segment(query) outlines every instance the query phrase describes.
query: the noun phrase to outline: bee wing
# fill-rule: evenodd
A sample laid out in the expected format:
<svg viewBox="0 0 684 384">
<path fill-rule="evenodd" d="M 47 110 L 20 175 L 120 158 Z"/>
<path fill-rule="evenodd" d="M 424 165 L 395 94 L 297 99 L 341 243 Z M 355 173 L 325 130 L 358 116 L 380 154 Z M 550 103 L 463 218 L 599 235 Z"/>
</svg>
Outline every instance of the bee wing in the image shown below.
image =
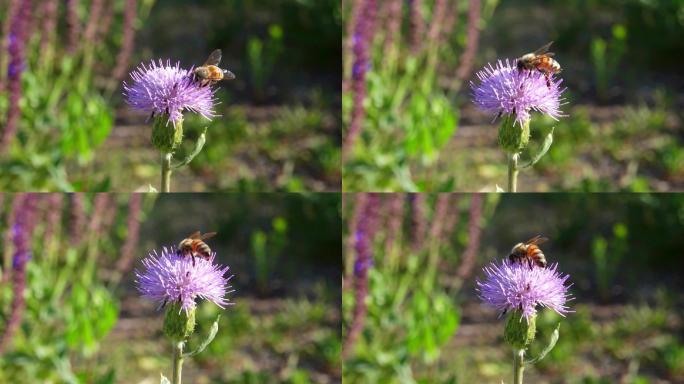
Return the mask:
<svg viewBox="0 0 684 384">
<path fill-rule="evenodd" d="M 544 54 L 548 52 L 548 50 L 553 43 L 553 41 L 550 42 L 541 47 L 533 53 L 536 55 L 540 55 Z"/>
<path fill-rule="evenodd" d="M 204 240 L 212 237 L 216 235 L 218 233 L 214 232 L 209 232 L 204 234 L 199 237 L 200 240 Z"/>
<path fill-rule="evenodd" d="M 203 65 L 204 66 L 209 65 L 213 65 L 217 66 L 220 62 L 222 55 L 222 51 L 219 49 L 215 49 L 209 56 Z"/>
<path fill-rule="evenodd" d="M 525 243 L 528 244 L 534 244 L 536 245 L 541 244 L 549 240 L 549 239 L 540 235 L 538 235 L 530 239 Z"/>
<path fill-rule="evenodd" d="M 199 239 L 201 235 L 201 232 L 199 231 L 197 231 L 188 236 L 189 239 Z"/>
</svg>

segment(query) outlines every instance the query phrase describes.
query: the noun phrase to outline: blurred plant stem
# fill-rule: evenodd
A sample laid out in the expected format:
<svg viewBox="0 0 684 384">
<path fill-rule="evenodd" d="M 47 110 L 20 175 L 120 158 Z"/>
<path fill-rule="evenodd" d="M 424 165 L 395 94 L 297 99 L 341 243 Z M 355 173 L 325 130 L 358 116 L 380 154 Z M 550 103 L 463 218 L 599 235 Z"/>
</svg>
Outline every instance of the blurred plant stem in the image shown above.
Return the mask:
<svg viewBox="0 0 684 384">
<path fill-rule="evenodd" d="M 162 152 L 161 163 L 162 161 L 161 172 L 161 192 L 170 192 L 170 186 L 171 174 L 172 170 L 171 167 L 172 153 Z"/>
<path fill-rule="evenodd" d="M 181 384 L 181 380 L 183 359 L 183 350 L 184 342 L 180 341 L 174 344 L 173 359 L 173 379 L 172 384 Z"/>
<path fill-rule="evenodd" d="M 514 373 L 513 384 L 523 384 L 524 357 L 525 349 L 514 349 Z"/>
<path fill-rule="evenodd" d="M 517 178 L 519 170 L 518 165 L 518 161 L 520 154 L 518 153 L 513 153 L 508 155 L 509 156 L 508 167 L 508 192 L 517 192 Z"/>
</svg>

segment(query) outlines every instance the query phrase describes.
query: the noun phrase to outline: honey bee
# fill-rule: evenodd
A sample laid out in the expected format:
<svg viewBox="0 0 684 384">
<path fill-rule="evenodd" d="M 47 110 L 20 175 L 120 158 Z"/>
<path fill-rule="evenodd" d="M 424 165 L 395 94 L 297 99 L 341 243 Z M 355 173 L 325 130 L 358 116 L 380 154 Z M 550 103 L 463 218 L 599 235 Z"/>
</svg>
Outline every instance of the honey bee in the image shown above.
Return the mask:
<svg viewBox="0 0 684 384">
<path fill-rule="evenodd" d="M 201 86 L 211 85 L 222 80 L 231 80 L 235 79 L 235 75 L 231 71 L 219 68 L 218 65 L 220 62 L 222 55 L 222 51 L 219 49 L 215 49 L 209 56 L 203 65 L 196 67 L 193 71 L 193 77 L 195 81 L 199 81 Z"/>
<path fill-rule="evenodd" d="M 211 257 L 211 248 L 203 241 L 216 235 L 216 232 L 201 234 L 200 231 L 196 231 L 180 242 L 178 246 L 178 255 L 185 257 L 192 256 L 193 267 L 195 264 L 195 257 L 200 257 L 207 260 Z"/>
<path fill-rule="evenodd" d="M 534 265 L 545 268 L 547 264 L 545 257 L 538 245 L 547 241 L 548 239 L 539 235 L 538 235 L 524 243 L 517 243 L 512 249 L 508 259 L 512 262 L 527 263 L 532 269 Z"/>
<path fill-rule="evenodd" d="M 545 74 L 547 87 L 551 87 L 550 74 L 555 73 L 559 73 L 561 70 L 561 66 L 557 61 L 553 59 L 554 53 L 547 51 L 553 42 L 549 42 L 534 52 L 526 54 L 521 57 L 517 60 L 517 67 L 520 72 L 524 69 L 531 70 L 537 70 Z"/>
</svg>

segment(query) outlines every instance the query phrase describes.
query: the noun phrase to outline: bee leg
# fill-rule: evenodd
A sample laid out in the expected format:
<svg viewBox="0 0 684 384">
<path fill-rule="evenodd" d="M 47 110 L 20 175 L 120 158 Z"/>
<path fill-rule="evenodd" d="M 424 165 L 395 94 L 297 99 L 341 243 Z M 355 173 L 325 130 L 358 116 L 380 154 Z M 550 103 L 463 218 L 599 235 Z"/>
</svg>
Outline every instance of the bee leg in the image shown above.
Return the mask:
<svg viewBox="0 0 684 384">
<path fill-rule="evenodd" d="M 500 116 L 501 118 L 502 112 L 502 111 L 499 111 L 498 113 L 491 122 L 492 125 Z"/>
<path fill-rule="evenodd" d="M 148 122 L 153 119 L 155 115 L 155 111 L 153 111 L 148 118 L 147 118 L 145 122 L 147 123 Z"/>
<path fill-rule="evenodd" d="M 500 315 L 496 318 L 499 319 L 505 315 L 508 311 L 508 308 L 506 308 L 499 314 Z"/>
<path fill-rule="evenodd" d="M 166 305 L 168 301 L 168 299 L 165 299 L 161 306 L 160 305 L 160 309 L 163 309 Z"/>
<path fill-rule="evenodd" d="M 548 88 L 550 89 L 551 87 L 550 76 L 548 72 L 545 72 L 546 83 Z"/>
<path fill-rule="evenodd" d="M 192 264 L 194 268 L 195 265 L 195 256 L 194 254 L 190 257 L 192 257 Z"/>
</svg>

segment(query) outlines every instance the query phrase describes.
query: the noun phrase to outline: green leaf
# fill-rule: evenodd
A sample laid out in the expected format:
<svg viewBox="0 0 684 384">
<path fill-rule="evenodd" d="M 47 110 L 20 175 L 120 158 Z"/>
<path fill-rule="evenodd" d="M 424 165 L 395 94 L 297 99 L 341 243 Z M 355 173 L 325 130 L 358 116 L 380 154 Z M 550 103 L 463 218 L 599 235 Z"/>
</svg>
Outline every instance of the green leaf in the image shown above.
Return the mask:
<svg viewBox="0 0 684 384">
<path fill-rule="evenodd" d="M 552 334 L 548 344 L 536 358 L 530 360 L 526 360 L 524 364 L 534 364 L 543 359 L 555 346 L 559 338 L 559 331 L 560 323 L 558 323 Z"/>
<path fill-rule="evenodd" d="M 185 159 L 180 162 L 176 164 L 172 165 L 172 169 L 176 170 L 188 164 L 199 154 L 203 147 L 206 141 L 206 134 L 207 128 L 205 127 L 204 131 L 199 136 L 195 145 L 193 152 L 188 155 Z"/>
<path fill-rule="evenodd" d="M 207 337 L 198 347 L 197 349 L 191 352 L 183 354 L 184 359 L 185 358 L 194 356 L 200 353 L 212 342 L 216 335 L 218 331 L 218 326 L 220 318 L 220 314 L 216 320 L 213 324 Z"/>
<path fill-rule="evenodd" d="M 528 168 L 532 166 L 538 162 L 548 151 L 553 142 L 553 135 L 554 127 L 552 127 L 549 133 L 545 137 L 541 147 L 538 152 L 534 155 L 530 161 L 518 167 L 520 168 Z"/>
</svg>

